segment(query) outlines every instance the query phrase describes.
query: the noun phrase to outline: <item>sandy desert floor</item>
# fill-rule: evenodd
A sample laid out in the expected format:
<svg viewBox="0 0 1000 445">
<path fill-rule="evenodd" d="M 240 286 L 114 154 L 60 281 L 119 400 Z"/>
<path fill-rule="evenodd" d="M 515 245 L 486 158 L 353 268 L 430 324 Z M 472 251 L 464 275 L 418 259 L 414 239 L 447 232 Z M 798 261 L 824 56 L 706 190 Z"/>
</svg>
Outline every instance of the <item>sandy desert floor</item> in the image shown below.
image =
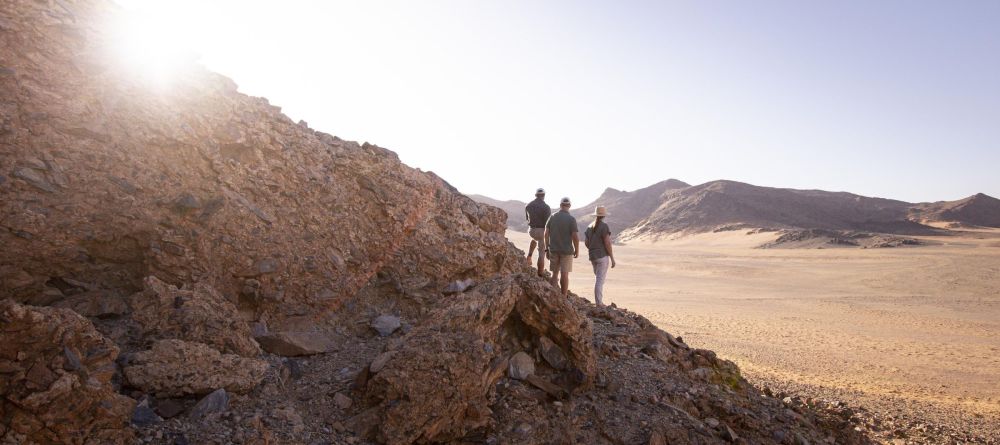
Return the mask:
<svg viewBox="0 0 1000 445">
<path fill-rule="evenodd" d="M 779 391 L 832 400 L 840 400 L 884 415 L 883 431 L 923 429 L 935 430 L 939 425 L 1000 441 L 1000 230 L 982 230 L 932 238 L 936 245 L 903 248 L 757 249 L 753 248 L 776 237 L 773 233 L 748 235 L 742 231 L 705 234 L 658 242 L 633 242 L 615 248 L 618 267 L 611 271 L 605 288 L 605 301 L 642 314 L 668 332 L 682 336 L 691 346 L 710 349 L 738 364 L 750 381 Z M 588 261 L 583 257 L 574 264 L 570 290 L 592 300 L 594 277 Z M 529 239 L 525 233 L 509 232 L 507 238 L 526 251 Z"/>
</svg>

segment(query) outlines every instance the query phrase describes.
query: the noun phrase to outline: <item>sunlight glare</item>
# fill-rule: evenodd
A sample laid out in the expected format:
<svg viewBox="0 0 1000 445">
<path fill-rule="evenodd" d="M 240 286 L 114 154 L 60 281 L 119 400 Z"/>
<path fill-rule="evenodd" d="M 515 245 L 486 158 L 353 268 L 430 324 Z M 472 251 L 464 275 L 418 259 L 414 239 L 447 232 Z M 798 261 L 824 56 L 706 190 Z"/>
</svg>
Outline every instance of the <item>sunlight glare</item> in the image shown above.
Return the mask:
<svg viewBox="0 0 1000 445">
<path fill-rule="evenodd" d="M 150 2 L 137 7 L 124 9 L 111 25 L 112 45 L 111 49 L 113 60 L 125 72 L 140 81 L 160 89 L 167 89 L 184 76 L 184 72 L 194 68 L 197 55 L 193 50 L 192 37 L 188 30 L 183 9 L 159 2 Z"/>
</svg>

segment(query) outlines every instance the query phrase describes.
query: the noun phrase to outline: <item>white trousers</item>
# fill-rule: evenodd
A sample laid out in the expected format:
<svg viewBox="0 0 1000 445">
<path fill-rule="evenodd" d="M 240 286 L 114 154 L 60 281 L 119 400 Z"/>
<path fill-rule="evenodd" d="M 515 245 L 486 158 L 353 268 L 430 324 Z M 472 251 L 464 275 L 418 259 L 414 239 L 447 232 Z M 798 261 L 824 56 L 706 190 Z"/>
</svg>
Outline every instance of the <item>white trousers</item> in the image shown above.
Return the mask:
<svg viewBox="0 0 1000 445">
<path fill-rule="evenodd" d="M 603 305 L 603 287 L 610 264 L 610 256 L 606 256 L 595 260 L 591 261 L 596 278 L 594 290 L 595 302 L 598 305 Z"/>
</svg>

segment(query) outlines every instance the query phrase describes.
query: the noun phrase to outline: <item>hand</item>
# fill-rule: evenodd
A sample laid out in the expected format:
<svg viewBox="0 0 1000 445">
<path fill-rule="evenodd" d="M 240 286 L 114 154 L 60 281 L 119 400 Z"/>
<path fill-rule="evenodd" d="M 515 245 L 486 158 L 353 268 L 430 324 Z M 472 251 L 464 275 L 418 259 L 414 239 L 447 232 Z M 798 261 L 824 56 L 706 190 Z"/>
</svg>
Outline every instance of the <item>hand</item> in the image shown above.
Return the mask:
<svg viewBox="0 0 1000 445">
<path fill-rule="evenodd" d="M 611 258 L 611 268 L 614 268 L 616 264 L 615 260 L 613 259 L 615 258 Z"/>
<path fill-rule="evenodd" d="M 574 251 L 574 258 L 578 258 L 579 253 L 578 251 Z"/>
</svg>

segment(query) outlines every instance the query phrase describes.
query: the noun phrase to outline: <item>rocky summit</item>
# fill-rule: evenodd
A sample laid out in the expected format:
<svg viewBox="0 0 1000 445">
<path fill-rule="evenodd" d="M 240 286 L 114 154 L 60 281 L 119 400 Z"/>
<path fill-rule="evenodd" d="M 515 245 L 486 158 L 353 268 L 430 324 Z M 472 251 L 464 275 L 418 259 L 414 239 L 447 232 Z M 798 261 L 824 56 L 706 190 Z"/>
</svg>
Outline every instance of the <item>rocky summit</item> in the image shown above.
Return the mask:
<svg viewBox="0 0 1000 445">
<path fill-rule="evenodd" d="M 522 253 L 505 240 L 506 216 L 502 210 L 472 201 L 436 175 L 407 167 L 389 149 L 339 139 L 290 120 L 266 100 L 242 95 L 231 80 L 193 65 L 164 90 L 121 70 L 108 54 L 112 42 L 103 25 L 118 9 L 102 0 L 8 0 L 0 3 L 0 294 L 0 444 L 41 444 L 616 443 L 865 443 L 851 425 L 851 410 L 779 400 L 746 383 L 735 366 L 709 351 L 693 349 L 633 313 L 615 308 L 599 309 L 578 298 L 566 299 L 522 264 Z"/>
</svg>

